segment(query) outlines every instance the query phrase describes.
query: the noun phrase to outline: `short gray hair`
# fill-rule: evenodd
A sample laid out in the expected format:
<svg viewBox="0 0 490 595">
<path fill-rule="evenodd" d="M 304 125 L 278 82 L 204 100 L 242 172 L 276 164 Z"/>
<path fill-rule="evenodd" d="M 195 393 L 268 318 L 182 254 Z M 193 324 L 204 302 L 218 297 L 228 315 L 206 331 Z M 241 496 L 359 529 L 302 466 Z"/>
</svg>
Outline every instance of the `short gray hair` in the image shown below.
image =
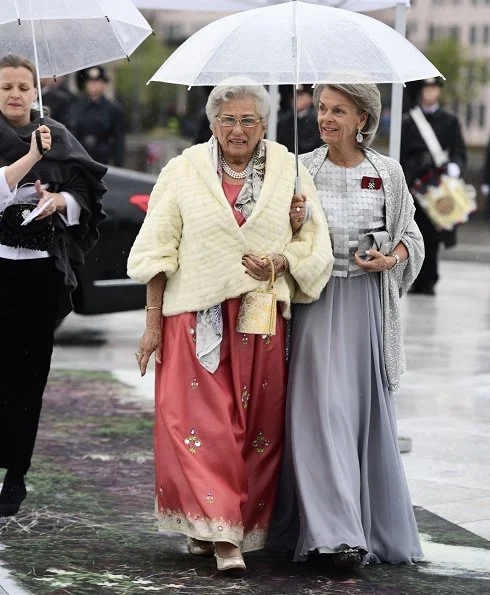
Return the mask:
<svg viewBox="0 0 490 595">
<path fill-rule="evenodd" d="M 314 104 L 317 110 L 321 95 L 326 88 L 339 91 L 343 93 L 351 99 L 356 105 L 361 113 L 366 113 L 368 117 L 365 125 L 361 132 L 363 136 L 363 141 L 357 144 L 363 148 L 367 148 L 372 144 L 378 128 L 381 114 L 381 101 L 379 89 L 375 84 L 320 84 L 315 87 L 313 98 Z"/>
<path fill-rule="evenodd" d="M 206 106 L 206 114 L 210 123 L 210 128 L 214 133 L 214 121 L 220 110 L 221 104 L 237 99 L 242 99 L 249 96 L 255 100 L 257 112 L 263 123 L 266 125 L 270 114 L 270 99 L 266 89 L 261 85 L 253 85 L 243 84 L 241 85 L 225 84 L 214 87 L 209 96 Z"/>
</svg>

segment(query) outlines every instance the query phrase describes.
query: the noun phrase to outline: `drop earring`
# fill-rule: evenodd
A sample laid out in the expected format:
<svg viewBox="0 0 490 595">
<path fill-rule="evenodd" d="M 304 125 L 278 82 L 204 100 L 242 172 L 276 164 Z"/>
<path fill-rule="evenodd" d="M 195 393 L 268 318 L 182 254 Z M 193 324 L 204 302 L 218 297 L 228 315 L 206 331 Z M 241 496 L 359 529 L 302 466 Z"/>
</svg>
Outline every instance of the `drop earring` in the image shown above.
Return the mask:
<svg viewBox="0 0 490 595">
<path fill-rule="evenodd" d="M 357 143 L 361 144 L 363 141 L 363 136 L 360 129 L 359 128 L 356 135 L 356 139 Z"/>
</svg>

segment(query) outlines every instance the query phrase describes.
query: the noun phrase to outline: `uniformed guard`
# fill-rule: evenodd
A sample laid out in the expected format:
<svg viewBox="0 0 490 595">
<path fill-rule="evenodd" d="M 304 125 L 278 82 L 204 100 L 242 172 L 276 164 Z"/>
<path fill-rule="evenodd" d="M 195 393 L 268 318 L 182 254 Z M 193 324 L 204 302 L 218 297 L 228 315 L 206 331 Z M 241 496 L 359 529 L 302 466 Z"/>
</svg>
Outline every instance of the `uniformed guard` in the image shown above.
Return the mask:
<svg viewBox="0 0 490 595">
<path fill-rule="evenodd" d="M 446 175 L 457 178 L 463 175 L 467 160 L 465 144 L 457 117 L 444 109 L 439 104 L 442 82 L 440 78 L 431 78 L 412 84 L 411 88 L 415 101 L 420 107 L 433 130 L 442 148 L 447 154 L 448 161 L 444 168 Z M 409 293 L 435 295 L 435 286 L 439 278 L 438 267 L 438 258 L 440 243 L 443 242 L 447 247 L 454 246 L 456 242 L 456 229 L 441 232 L 435 226 L 415 199 L 416 208 L 415 219 L 422 233 L 425 245 L 425 259 L 421 270 Z M 409 190 L 414 182 L 436 168 L 432 154 L 421 134 L 412 116 L 408 113 L 403 118 L 402 129 L 400 162 L 404 171 Z"/>
<path fill-rule="evenodd" d="M 122 108 L 116 103 L 108 99 L 105 94 L 109 80 L 104 68 L 99 65 L 86 70 L 83 76 L 85 80 L 85 94 L 73 104 L 70 113 L 69 128 L 94 160 L 104 164 L 109 164 L 122 167 L 124 161 L 125 145 L 124 117 Z"/>
<path fill-rule="evenodd" d="M 313 89 L 311 85 L 303 84 L 296 87 L 297 100 L 298 132 L 298 154 L 307 153 L 323 145 L 318 128 L 317 118 L 317 114 L 313 104 Z M 287 147 L 290 152 L 295 152 L 294 141 L 294 124 L 293 95 L 289 99 L 290 106 L 284 112 L 279 114 L 279 118 L 277 128 L 277 141 Z"/>
<path fill-rule="evenodd" d="M 42 90 L 43 104 L 49 108 L 49 116 L 68 127 L 71 107 L 76 99 L 76 95 L 70 91 L 66 83 L 66 79 L 63 75 L 55 78 L 47 78 L 42 80 Z"/>
</svg>

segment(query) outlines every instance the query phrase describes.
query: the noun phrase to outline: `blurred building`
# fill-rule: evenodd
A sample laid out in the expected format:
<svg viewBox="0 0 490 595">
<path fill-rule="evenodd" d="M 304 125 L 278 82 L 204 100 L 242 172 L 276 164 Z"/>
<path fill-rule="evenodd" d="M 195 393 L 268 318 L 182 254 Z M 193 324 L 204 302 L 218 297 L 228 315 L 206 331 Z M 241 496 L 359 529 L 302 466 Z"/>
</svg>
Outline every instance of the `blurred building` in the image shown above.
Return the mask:
<svg viewBox="0 0 490 595">
<path fill-rule="evenodd" d="M 428 43 L 442 37 L 454 37 L 470 50 L 471 55 L 490 60 L 490 0 L 411 0 L 411 7 L 408 14 L 407 27 L 407 37 L 416 46 L 423 51 Z M 474 101 L 460 107 L 458 111 L 465 139 L 468 144 L 478 146 L 486 145 L 490 136 L 490 85 L 487 85 Z M 395 10 L 385 10 L 371 14 L 391 25 L 394 24 Z"/>
</svg>

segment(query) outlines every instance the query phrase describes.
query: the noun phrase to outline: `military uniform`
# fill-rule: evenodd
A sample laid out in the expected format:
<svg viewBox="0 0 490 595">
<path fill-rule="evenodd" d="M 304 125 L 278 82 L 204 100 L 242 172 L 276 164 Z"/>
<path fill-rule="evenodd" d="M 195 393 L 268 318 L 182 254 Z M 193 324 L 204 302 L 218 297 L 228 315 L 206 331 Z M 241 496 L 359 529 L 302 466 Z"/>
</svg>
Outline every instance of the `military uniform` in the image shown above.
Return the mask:
<svg viewBox="0 0 490 595">
<path fill-rule="evenodd" d="M 310 152 L 324 144 L 320 136 L 317 121 L 317 113 L 313 106 L 304 112 L 298 114 L 298 153 L 302 154 Z M 277 131 L 277 142 L 287 147 L 290 152 L 294 152 L 294 114 L 293 110 L 289 110 L 279 116 Z"/>
<path fill-rule="evenodd" d="M 76 97 L 66 86 L 62 84 L 63 85 L 50 87 L 45 91 L 43 91 L 43 104 L 49 108 L 49 113 L 50 117 L 68 127 L 69 123 L 70 111 L 72 105 L 76 99 Z"/>
<path fill-rule="evenodd" d="M 125 146 L 124 116 L 122 108 L 116 103 L 107 99 L 103 93 L 104 86 L 95 92 L 92 88 L 92 98 L 88 92 L 74 103 L 70 111 L 69 123 L 68 127 L 94 160 L 104 164 L 109 164 L 122 167 L 124 162 Z M 95 66 L 79 73 L 79 80 L 81 84 L 85 83 L 87 88 L 90 81 L 110 82 L 103 66 Z"/>
<path fill-rule="evenodd" d="M 419 275 L 413 286 L 416 292 L 432 294 L 439 277 L 438 272 L 438 254 L 441 241 L 450 247 L 456 243 L 455 230 L 448 232 L 439 232 L 428 218 L 423 210 L 415 200 L 416 208 L 415 219 L 422 233 L 425 245 L 425 260 Z M 428 148 L 410 114 L 404 115 L 402 127 L 400 162 L 404 171 L 408 188 L 412 185 L 414 181 L 430 169 L 435 168 L 435 164 Z M 456 116 L 439 107 L 431 113 L 424 112 L 425 117 L 432 127 L 443 150 L 447 151 L 449 163 L 457 163 L 463 175 L 466 165 L 466 147 L 463 139 L 459 122 Z"/>
<path fill-rule="evenodd" d="M 69 129 L 84 147 L 93 159 L 104 164 L 110 164 L 123 167 L 125 149 L 123 109 L 103 96 L 96 102 L 92 101 L 87 97 L 81 98 L 75 102 L 70 112 L 70 120 Z"/>
</svg>

